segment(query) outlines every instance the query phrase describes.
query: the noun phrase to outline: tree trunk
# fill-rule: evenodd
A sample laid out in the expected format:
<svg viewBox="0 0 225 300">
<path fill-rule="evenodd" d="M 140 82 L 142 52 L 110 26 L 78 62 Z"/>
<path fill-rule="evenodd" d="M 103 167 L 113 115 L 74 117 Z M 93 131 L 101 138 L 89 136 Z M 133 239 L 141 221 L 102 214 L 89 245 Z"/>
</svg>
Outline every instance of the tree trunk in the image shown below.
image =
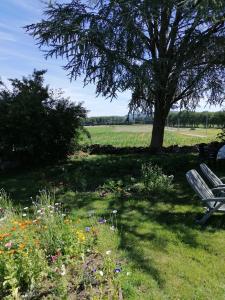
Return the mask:
<svg viewBox="0 0 225 300">
<path fill-rule="evenodd" d="M 160 105 L 156 105 L 155 108 L 154 116 L 152 133 L 150 147 L 151 151 L 156 152 L 160 152 L 163 144 L 164 132 L 166 121 L 167 115 L 168 117 L 169 110 L 162 109 L 161 110 Z"/>
</svg>

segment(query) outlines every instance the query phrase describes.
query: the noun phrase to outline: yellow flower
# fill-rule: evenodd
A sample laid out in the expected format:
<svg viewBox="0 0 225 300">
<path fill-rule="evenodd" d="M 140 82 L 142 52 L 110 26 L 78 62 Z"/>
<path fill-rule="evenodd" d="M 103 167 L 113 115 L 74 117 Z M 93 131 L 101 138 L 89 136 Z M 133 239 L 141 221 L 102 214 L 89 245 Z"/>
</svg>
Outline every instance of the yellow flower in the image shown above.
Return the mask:
<svg viewBox="0 0 225 300">
<path fill-rule="evenodd" d="M 78 230 L 76 232 L 77 237 L 79 242 L 84 242 L 86 238 L 83 232 Z"/>
<path fill-rule="evenodd" d="M 64 223 L 67 224 L 72 223 L 72 220 L 66 219 L 65 218 Z"/>
<path fill-rule="evenodd" d="M 2 250 L 0 250 L 0 254 L 3 254 L 5 252 Z"/>
<path fill-rule="evenodd" d="M 35 240 L 34 241 L 37 247 L 38 244 L 39 246 L 40 244 L 40 240 L 37 239 Z"/>
</svg>

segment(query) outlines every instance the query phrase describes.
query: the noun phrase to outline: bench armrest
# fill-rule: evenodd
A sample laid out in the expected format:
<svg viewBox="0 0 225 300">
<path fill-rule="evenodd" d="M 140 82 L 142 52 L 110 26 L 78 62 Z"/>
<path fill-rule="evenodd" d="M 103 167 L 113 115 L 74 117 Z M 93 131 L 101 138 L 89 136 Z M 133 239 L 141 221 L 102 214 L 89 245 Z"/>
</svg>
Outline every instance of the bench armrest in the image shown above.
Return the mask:
<svg viewBox="0 0 225 300">
<path fill-rule="evenodd" d="M 214 202 L 212 201 L 216 202 L 220 202 L 225 203 L 225 197 L 214 197 L 216 198 L 212 198 L 202 199 L 202 201 L 207 202 Z"/>
<path fill-rule="evenodd" d="M 225 190 L 225 185 L 222 186 L 221 184 L 220 186 L 218 186 L 214 188 L 210 189 L 213 191 L 221 191 Z"/>
</svg>

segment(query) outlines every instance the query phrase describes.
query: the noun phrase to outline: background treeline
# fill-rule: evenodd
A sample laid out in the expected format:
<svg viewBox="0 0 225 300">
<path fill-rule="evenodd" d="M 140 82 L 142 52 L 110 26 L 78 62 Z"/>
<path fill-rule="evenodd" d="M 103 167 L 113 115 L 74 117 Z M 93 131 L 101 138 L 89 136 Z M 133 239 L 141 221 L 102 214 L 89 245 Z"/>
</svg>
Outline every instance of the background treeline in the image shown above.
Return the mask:
<svg viewBox="0 0 225 300">
<path fill-rule="evenodd" d="M 185 111 L 176 112 L 174 111 L 170 112 L 167 121 L 166 125 L 172 127 L 194 127 L 192 128 L 199 127 L 222 128 L 225 123 L 225 111 L 210 112 L 206 111 L 202 112 L 194 112 L 185 110 Z M 92 117 L 86 118 L 83 122 L 84 126 L 106 125 L 145 124 L 152 124 L 153 118 L 152 116 L 147 116 L 143 114 L 139 114 L 133 115 L 134 114 L 126 116 L 106 116 Z"/>
<path fill-rule="evenodd" d="M 126 116 L 105 116 L 93 117 L 89 117 L 84 120 L 84 125 L 86 126 L 105 125 L 112 125 L 135 124 L 133 123 L 139 124 L 137 123 L 144 124 L 152 124 L 153 118 L 152 116 L 147 116 L 143 114 L 130 114 Z"/>
<path fill-rule="evenodd" d="M 208 127 L 212 128 L 214 127 L 221 128 L 224 126 L 225 122 L 225 111 L 209 112 L 205 111 L 201 112 L 181 111 L 179 112 L 170 112 L 167 121 L 167 126 L 174 127 L 193 127 L 193 128 L 202 126 L 204 127 Z"/>
</svg>

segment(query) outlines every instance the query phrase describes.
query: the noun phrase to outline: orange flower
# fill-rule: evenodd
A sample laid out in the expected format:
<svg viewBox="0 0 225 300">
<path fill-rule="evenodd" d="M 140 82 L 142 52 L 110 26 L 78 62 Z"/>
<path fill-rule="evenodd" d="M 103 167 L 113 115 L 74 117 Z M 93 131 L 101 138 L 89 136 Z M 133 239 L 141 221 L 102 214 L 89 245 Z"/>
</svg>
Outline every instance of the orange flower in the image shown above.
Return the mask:
<svg viewBox="0 0 225 300">
<path fill-rule="evenodd" d="M 0 240 L 2 240 L 7 237 L 8 237 L 12 235 L 9 233 L 3 233 L 5 234 L 0 234 Z"/>
<path fill-rule="evenodd" d="M 19 249 L 22 250 L 25 248 L 25 244 L 21 243 L 19 246 Z"/>
<path fill-rule="evenodd" d="M 34 241 L 36 245 L 39 245 L 40 244 L 40 240 L 36 240 Z"/>
<path fill-rule="evenodd" d="M 24 223 L 27 225 L 31 225 L 32 223 L 32 221 L 30 220 L 26 220 Z"/>
<path fill-rule="evenodd" d="M 0 250 L 0 254 L 3 254 L 5 252 L 2 250 Z"/>
</svg>

